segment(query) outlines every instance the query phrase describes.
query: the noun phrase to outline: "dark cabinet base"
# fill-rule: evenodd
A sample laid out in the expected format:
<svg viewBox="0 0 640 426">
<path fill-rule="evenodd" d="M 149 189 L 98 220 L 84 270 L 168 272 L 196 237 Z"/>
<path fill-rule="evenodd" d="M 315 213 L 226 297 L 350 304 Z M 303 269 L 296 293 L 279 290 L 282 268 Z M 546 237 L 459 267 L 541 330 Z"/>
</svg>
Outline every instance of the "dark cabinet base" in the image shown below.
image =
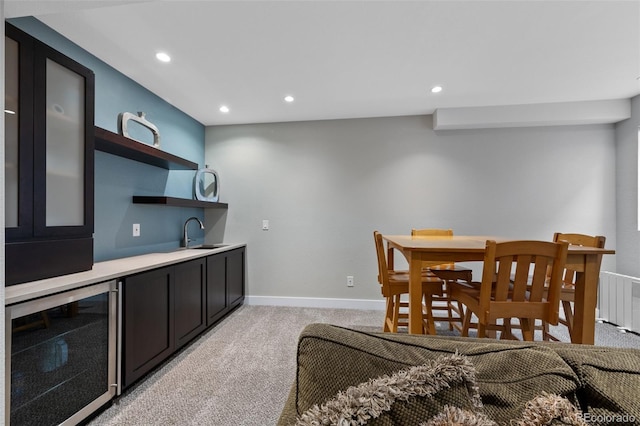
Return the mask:
<svg viewBox="0 0 640 426">
<path fill-rule="evenodd" d="M 126 277 L 121 285 L 123 297 L 123 339 L 122 358 L 123 362 L 122 379 L 123 388 L 127 388 L 150 372 L 192 340 L 196 339 L 211 326 L 241 305 L 244 299 L 245 267 L 245 247 L 227 251 Z"/>
<path fill-rule="evenodd" d="M 93 268 L 93 237 L 86 238 L 6 243 L 5 248 L 6 270 L 6 285 L 12 285 L 89 270 Z"/>
</svg>

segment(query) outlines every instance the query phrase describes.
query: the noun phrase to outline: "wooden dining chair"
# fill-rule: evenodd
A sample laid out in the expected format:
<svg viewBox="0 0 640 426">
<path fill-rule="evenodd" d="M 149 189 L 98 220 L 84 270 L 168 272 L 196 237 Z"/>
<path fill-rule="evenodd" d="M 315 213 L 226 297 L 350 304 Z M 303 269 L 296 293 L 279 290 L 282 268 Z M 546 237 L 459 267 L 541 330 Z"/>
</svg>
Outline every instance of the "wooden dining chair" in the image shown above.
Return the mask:
<svg viewBox="0 0 640 426">
<path fill-rule="evenodd" d="M 443 281 L 443 288 L 442 295 L 432 297 L 433 306 L 431 311 L 443 311 L 447 314 L 444 316 L 434 316 L 435 322 L 448 322 L 450 330 L 456 329 L 462 332 L 462 321 L 464 316 L 463 305 L 459 302 L 451 298 L 447 282 L 454 281 L 463 281 L 468 283 L 472 283 L 472 270 L 458 265 L 452 262 L 423 261 L 423 269 L 431 272 Z M 415 229 L 411 230 L 411 236 L 430 236 L 453 237 L 453 229 L 447 229 L 433 228 Z"/>
<path fill-rule="evenodd" d="M 575 289 L 576 281 L 578 277 L 577 272 L 571 269 L 565 268 L 562 281 L 562 285 L 560 295 L 560 300 L 564 314 L 564 318 L 560 318 L 558 322 L 567 327 L 570 337 L 573 332 L 573 323 L 574 317 L 573 304 L 575 300 Z M 570 245 L 574 245 L 588 247 L 604 248 L 606 239 L 604 236 L 595 236 L 573 233 L 554 233 L 553 242 L 565 241 Z M 552 335 L 549 331 L 549 324 L 543 321 L 543 340 L 560 341 L 557 337 Z"/>
<path fill-rule="evenodd" d="M 511 330 L 511 319 L 518 318 L 523 340 L 533 341 L 536 319 L 555 325 L 559 319 L 559 300 L 567 254 L 568 243 L 563 241 L 556 242 L 536 241 L 513 241 L 498 243 L 489 239 L 486 243 L 483 267 L 482 279 L 478 287 L 472 287 L 465 283 L 453 282 L 449 284 L 452 297 L 466 305 L 462 334 L 467 337 L 473 313 L 478 319 L 477 325 L 478 337 L 494 337 L 495 331 L 501 331 L 500 339 L 516 339 Z"/>
<path fill-rule="evenodd" d="M 390 270 L 382 236 L 378 231 L 373 231 L 378 265 L 378 281 L 381 286 L 381 291 L 386 300 L 386 308 L 383 332 L 397 332 L 399 326 L 408 326 L 408 314 L 406 310 L 409 304 L 401 300 L 401 296 L 409 294 L 409 271 Z M 431 309 L 432 304 L 431 300 L 434 295 L 441 295 L 443 281 L 433 274 L 422 274 L 422 288 L 423 302 L 422 306 L 423 320 L 423 331 L 427 334 L 435 334 L 435 325 Z"/>
</svg>

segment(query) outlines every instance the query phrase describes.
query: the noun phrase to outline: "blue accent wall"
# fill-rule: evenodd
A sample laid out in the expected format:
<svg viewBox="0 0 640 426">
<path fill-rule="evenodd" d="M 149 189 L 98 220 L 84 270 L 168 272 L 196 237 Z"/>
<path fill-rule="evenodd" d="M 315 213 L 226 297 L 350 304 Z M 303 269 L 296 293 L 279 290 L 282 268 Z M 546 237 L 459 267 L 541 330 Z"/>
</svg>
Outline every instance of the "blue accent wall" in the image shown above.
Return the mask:
<svg viewBox="0 0 640 426">
<path fill-rule="evenodd" d="M 100 261 L 159 251 L 167 251 L 178 248 L 185 220 L 194 215 L 204 221 L 204 209 L 131 204 L 132 195 L 164 195 L 192 199 L 194 171 L 170 171 L 98 151 L 95 157 L 95 214 L 94 255 L 95 261 Z M 95 74 L 95 125 L 117 133 L 117 118 L 119 113 L 144 111 L 148 120 L 157 126 L 161 135 L 161 149 L 204 166 L 204 142 L 205 126 L 64 37 L 33 17 L 10 19 L 12 24 L 92 70 Z M 190 224 L 189 235 L 202 242 L 205 234 L 194 224 Z M 143 129 L 138 133 L 131 133 L 137 139 L 152 143 L 152 133 Z M 141 237 L 132 237 L 132 226 L 135 222 L 141 225 Z"/>
</svg>

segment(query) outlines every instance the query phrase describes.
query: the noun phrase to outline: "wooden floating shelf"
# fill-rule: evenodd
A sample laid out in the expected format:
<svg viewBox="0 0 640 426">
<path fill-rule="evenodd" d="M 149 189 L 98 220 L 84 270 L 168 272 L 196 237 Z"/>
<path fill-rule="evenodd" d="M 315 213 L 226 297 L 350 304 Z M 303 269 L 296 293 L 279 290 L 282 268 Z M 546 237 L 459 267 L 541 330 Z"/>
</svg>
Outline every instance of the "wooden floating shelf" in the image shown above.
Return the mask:
<svg viewBox="0 0 640 426">
<path fill-rule="evenodd" d="M 169 170 L 198 170 L 198 164 L 185 159 L 163 151 L 150 145 L 145 144 L 109 131 L 99 127 L 95 127 L 95 148 L 98 150 L 140 162 Z M 163 196 L 133 196 L 133 203 L 138 204 L 161 205 L 179 207 L 211 208 L 224 209 L 228 208 L 228 203 L 209 202 L 197 200 Z"/>
<path fill-rule="evenodd" d="M 180 207 L 212 208 L 220 208 L 224 209 L 228 208 L 228 203 L 211 202 L 196 200 L 162 196 L 133 196 L 133 204 L 150 204 L 171 206 Z"/>
<path fill-rule="evenodd" d="M 169 170 L 198 170 L 198 164 L 185 159 L 163 151 L 150 145 L 139 142 L 96 126 L 95 129 L 95 149 L 101 151 L 151 165 Z"/>
</svg>

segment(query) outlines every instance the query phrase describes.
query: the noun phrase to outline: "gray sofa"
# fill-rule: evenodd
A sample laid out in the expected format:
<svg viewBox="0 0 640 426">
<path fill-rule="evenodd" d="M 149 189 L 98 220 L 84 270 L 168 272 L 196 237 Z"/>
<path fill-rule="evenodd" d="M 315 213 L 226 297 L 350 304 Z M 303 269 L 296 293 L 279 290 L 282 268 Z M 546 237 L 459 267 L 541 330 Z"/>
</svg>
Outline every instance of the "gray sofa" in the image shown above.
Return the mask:
<svg viewBox="0 0 640 426">
<path fill-rule="evenodd" d="M 351 406 L 358 405 L 358 419 L 342 424 L 419 425 L 453 407 L 483 416 L 499 424 L 512 424 L 524 415 L 526 404 L 545 393 L 563 398 L 578 410 L 580 419 L 589 424 L 640 424 L 640 350 L 554 343 L 505 342 L 496 340 L 383 333 L 370 333 L 324 324 L 313 324 L 306 327 L 299 337 L 296 378 L 278 424 L 284 426 L 295 424 L 298 417 L 302 424 L 331 424 L 326 411 L 337 410 L 339 400 L 351 394 Z M 406 386 L 406 372 L 416 373 L 416 367 L 426 364 L 427 374 L 444 375 L 457 371 L 462 373 L 437 389 L 428 387 L 404 399 L 396 395 L 387 406 L 380 408 L 388 396 L 379 396 L 388 391 L 390 379 L 395 385 Z M 364 395 L 377 395 L 372 409 L 360 405 L 372 403 Z M 441 362 L 458 363 L 441 368 Z M 481 407 L 474 398 L 474 394 L 481 399 Z M 461 366 L 462 362 L 454 357 L 463 358 L 467 365 Z M 534 421 L 517 424 L 538 424 Z M 381 388 L 381 378 L 386 380 Z M 353 392 L 360 392 L 354 399 Z"/>
</svg>

